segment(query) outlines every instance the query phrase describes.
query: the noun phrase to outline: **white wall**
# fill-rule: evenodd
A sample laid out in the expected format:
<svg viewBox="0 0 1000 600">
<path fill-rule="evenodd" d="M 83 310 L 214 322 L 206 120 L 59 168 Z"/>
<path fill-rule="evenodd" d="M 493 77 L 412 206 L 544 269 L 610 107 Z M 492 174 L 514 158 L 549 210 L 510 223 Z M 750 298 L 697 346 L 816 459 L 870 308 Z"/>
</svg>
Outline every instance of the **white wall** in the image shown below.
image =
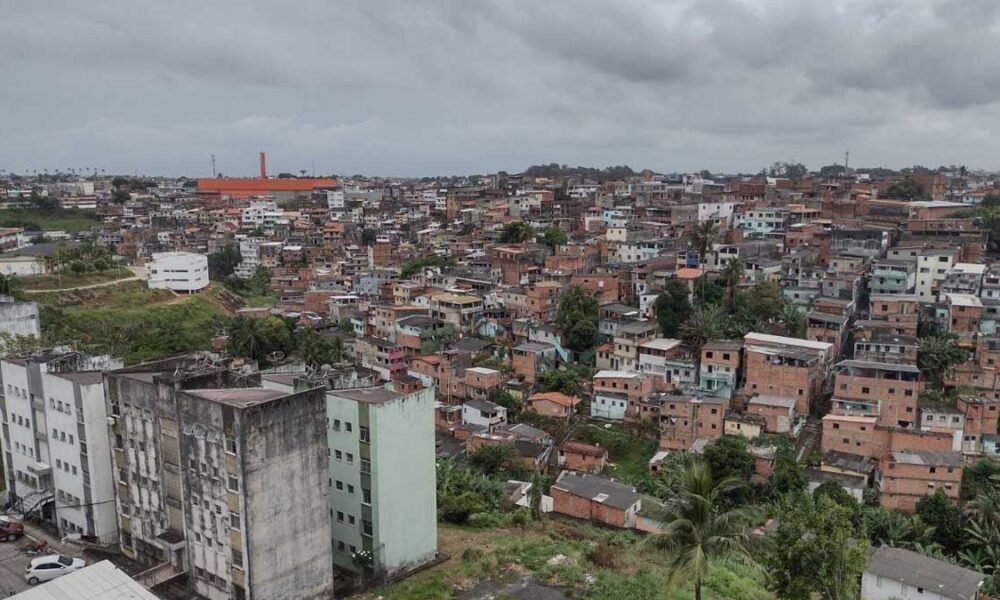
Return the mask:
<svg viewBox="0 0 1000 600">
<path fill-rule="evenodd" d="M 201 254 L 180 252 L 158 253 L 153 255 L 153 260 L 149 265 L 149 278 L 148 285 L 150 289 L 168 289 L 181 292 L 189 292 L 201 290 L 208 286 L 209 281 L 207 256 Z"/>
</svg>

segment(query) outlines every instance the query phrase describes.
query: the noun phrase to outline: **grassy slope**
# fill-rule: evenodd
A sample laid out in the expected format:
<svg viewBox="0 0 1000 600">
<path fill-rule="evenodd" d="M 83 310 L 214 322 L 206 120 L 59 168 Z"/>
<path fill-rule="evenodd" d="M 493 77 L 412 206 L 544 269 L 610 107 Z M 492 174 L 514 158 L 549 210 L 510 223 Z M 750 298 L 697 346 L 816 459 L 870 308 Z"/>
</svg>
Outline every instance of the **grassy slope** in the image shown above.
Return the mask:
<svg viewBox="0 0 1000 600">
<path fill-rule="evenodd" d="M 449 561 L 400 583 L 365 596 L 372 599 L 382 595 L 386 600 L 421 599 L 434 600 L 451 598 L 456 589 L 468 589 L 480 580 L 511 581 L 527 576 L 572 590 L 572 597 L 593 600 L 617 600 L 623 598 L 639 600 L 689 600 L 693 598 L 693 587 L 690 582 L 666 586 L 667 571 L 664 558 L 645 542 L 646 538 L 628 532 L 612 531 L 570 521 L 546 519 L 543 529 L 532 523 L 528 528 L 478 530 L 440 525 L 440 550 L 452 557 Z M 775 597 L 764 588 L 762 573 L 746 566 L 726 561 L 716 561 L 702 586 L 705 600 L 771 600 Z M 607 544 L 611 563 L 604 559 L 598 565 L 591 558 L 596 543 Z M 549 562 L 557 554 L 566 557 L 558 565 Z M 587 575 L 597 579 L 593 585 L 586 585 Z"/>
<path fill-rule="evenodd" d="M 573 433 L 573 439 L 586 443 L 599 445 L 608 449 L 609 457 L 609 476 L 629 481 L 633 481 L 643 476 L 646 472 L 649 459 L 656 453 L 657 445 L 656 441 L 640 439 L 633 435 L 624 432 L 620 424 L 614 424 L 609 428 L 605 428 L 603 423 L 583 423 Z"/>
<path fill-rule="evenodd" d="M 87 273 L 81 274 L 65 273 L 61 276 L 52 274 L 44 275 L 17 276 L 13 278 L 13 285 L 15 289 L 30 290 L 60 289 L 104 283 L 132 277 L 133 273 L 127 269 L 114 269 L 98 273 Z"/>
<path fill-rule="evenodd" d="M 0 211 L 0 227 L 20 227 L 30 224 L 36 224 L 44 230 L 51 231 L 64 231 L 71 233 L 90 230 L 98 221 L 94 210 L 62 209 L 45 210 L 33 209 L 7 209 Z"/>
<path fill-rule="evenodd" d="M 214 302 L 210 292 L 180 298 L 166 290 L 149 290 L 144 282 L 135 281 L 113 286 L 68 292 L 38 294 L 33 297 L 41 304 L 42 330 L 60 342 L 77 342 L 83 349 L 120 355 L 130 364 L 183 352 L 208 349 L 212 338 L 227 313 Z"/>
</svg>

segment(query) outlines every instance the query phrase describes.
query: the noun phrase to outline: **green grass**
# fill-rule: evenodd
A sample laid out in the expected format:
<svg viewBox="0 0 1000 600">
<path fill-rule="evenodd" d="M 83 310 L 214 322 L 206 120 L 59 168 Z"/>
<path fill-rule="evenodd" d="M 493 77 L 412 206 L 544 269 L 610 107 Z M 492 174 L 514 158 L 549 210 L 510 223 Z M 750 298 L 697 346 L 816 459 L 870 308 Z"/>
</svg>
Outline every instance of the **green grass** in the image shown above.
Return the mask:
<svg viewBox="0 0 1000 600">
<path fill-rule="evenodd" d="M 23 227 L 27 229 L 39 228 L 46 231 L 64 231 L 68 233 L 75 233 L 83 231 L 88 231 L 99 221 L 94 210 L 65 209 L 7 209 L 0 211 L 0 227 Z"/>
<path fill-rule="evenodd" d="M 169 290 L 157 289 L 149 289 L 146 281 L 127 281 L 116 285 L 78 290 L 32 294 L 27 297 L 44 305 L 75 311 L 97 309 L 125 309 L 148 308 L 167 301 L 176 300 L 177 296 Z"/>
<path fill-rule="evenodd" d="M 693 582 L 681 580 L 667 587 L 667 559 L 647 542 L 648 537 L 626 531 L 616 531 L 558 518 L 547 518 L 541 525 L 533 524 L 525 528 L 504 528 L 472 531 L 467 528 L 444 525 L 439 526 L 443 551 L 452 554 L 449 561 L 400 583 L 366 594 L 364 598 L 383 597 L 387 600 L 422 598 L 433 600 L 451 598 L 457 591 L 470 589 L 482 581 L 509 583 L 526 577 L 564 589 L 568 597 L 590 600 L 690 600 L 694 599 Z M 766 590 L 764 576 L 759 570 L 736 562 L 721 560 L 712 562 L 707 576 L 703 582 L 703 599 L 708 600 L 774 600 L 775 596 Z M 587 584 L 590 577 L 597 579 L 593 584 Z"/>
<path fill-rule="evenodd" d="M 578 427 L 573 433 L 574 440 L 607 448 L 609 455 L 608 460 L 611 465 L 608 472 L 616 478 L 635 482 L 647 473 L 648 461 L 655 454 L 658 445 L 656 441 L 643 439 L 624 431 L 620 425 L 615 424 L 610 428 L 605 428 L 603 423 L 585 423 Z"/>
<path fill-rule="evenodd" d="M 240 298 L 244 300 L 246 308 L 262 308 L 275 306 L 279 297 L 277 293 L 272 293 L 268 294 L 260 295 L 247 294 L 249 295 L 237 294 Z"/>
<path fill-rule="evenodd" d="M 84 305 L 61 307 L 43 303 L 40 308 L 43 333 L 51 339 L 64 343 L 76 343 L 81 349 L 123 357 L 128 365 L 180 353 L 208 349 L 212 338 L 228 315 L 206 297 L 197 295 L 175 303 L 145 306 L 136 299 L 150 293 L 162 293 L 162 290 L 134 290 L 111 298 L 109 302 L 99 307 Z"/>
<path fill-rule="evenodd" d="M 115 269 L 102 272 L 77 274 L 71 273 L 38 275 L 22 276 L 13 277 L 13 284 L 15 289 L 28 290 L 36 290 L 59 289 L 83 286 L 104 283 L 132 277 L 133 273 L 127 269 Z"/>
</svg>

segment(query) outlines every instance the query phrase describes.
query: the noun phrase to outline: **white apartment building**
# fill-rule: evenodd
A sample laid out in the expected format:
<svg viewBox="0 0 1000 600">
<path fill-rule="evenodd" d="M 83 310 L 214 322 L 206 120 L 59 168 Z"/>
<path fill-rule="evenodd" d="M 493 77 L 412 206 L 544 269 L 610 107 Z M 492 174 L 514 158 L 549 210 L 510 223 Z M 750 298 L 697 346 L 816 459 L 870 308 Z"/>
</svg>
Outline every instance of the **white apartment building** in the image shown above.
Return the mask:
<svg viewBox="0 0 1000 600">
<path fill-rule="evenodd" d="M 918 252 L 915 289 L 915 293 L 921 302 L 934 302 L 938 285 L 946 278 L 948 271 L 957 263 L 959 250 L 955 248 L 947 249 L 925 249 Z"/>
<path fill-rule="evenodd" d="M 22 516 L 36 514 L 56 525 L 61 535 L 80 534 L 97 537 L 103 543 L 116 543 L 118 532 L 102 371 L 122 367 L 122 360 L 104 356 L 91 357 L 62 349 L 0 360 L 0 379 L 3 426 L 2 442 L 6 482 L 15 512 Z"/>
<path fill-rule="evenodd" d="M 241 210 L 241 226 L 245 228 L 251 229 L 271 224 L 283 218 L 283 214 L 275 202 L 257 201 L 252 203 Z"/>
<path fill-rule="evenodd" d="M 247 279 L 252 277 L 260 265 L 259 254 L 259 247 L 263 239 L 240 234 L 233 236 L 238 243 L 241 260 L 240 264 L 235 268 L 234 273 L 236 276 Z"/>
<path fill-rule="evenodd" d="M 167 289 L 179 292 L 195 292 L 205 288 L 209 285 L 208 264 L 207 256 L 201 254 L 185 252 L 167 252 L 163 253 L 154 253 L 152 262 L 148 266 L 149 271 L 148 288 L 153 289 Z"/>
</svg>

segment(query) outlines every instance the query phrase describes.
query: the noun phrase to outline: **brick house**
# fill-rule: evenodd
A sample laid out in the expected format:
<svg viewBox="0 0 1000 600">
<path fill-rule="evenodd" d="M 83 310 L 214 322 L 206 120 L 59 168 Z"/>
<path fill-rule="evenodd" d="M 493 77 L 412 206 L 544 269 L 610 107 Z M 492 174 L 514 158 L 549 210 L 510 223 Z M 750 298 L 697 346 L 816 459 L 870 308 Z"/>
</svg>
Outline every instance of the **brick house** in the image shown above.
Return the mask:
<svg viewBox="0 0 1000 600">
<path fill-rule="evenodd" d="M 845 360 L 835 366 L 834 393 L 831 412 L 838 414 L 848 414 L 877 416 L 880 425 L 906 427 L 914 426 L 917 419 L 917 399 L 923 387 L 920 377 L 920 371 L 916 366 L 856 360 Z"/>
<path fill-rule="evenodd" d="M 765 395 L 756 395 L 747 402 L 746 414 L 763 418 L 764 428 L 767 433 L 791 433 L 794 420 L 794 412 L 795 398 Z"/>
<path fill-rule="evenodd" d="M 743 344 L 742 340 L 714 340 L 705 344 L 702 349 L 699 370 L 698 386 L 700 390 L 706 391 L 720 397 L 731 398 L 739 386 L 739 375 Z"/>
<path fill-rule="evenodd" d="M 513 348 L 512 364 L 515 374 L 522 377 L 524 381 L 530 384 L 536 383 L 540 373 L 557 368 L 558 354 L 556 348 L 551 344 L 540 342 L 525 342 Z"/>
<path fill-rule="evenodd" d="M 558 466 L 567 470 L 591 473 L 601 473 L 606 465 L 608 454 L 607 448 L 575 442 L 567 442 L 558 450 Z"/>
<path fill-rule="evenodd" d="M 635 526 L 637 514 L 642 506 L 641 497 L 633 487 L 622 483 L 610 480 L 594 475 L 563 471 L 556 482 L 550 487 L 550 493 L 553 498 L 553 512 L 619 528 L 630 529 Z"/>
<path fill-rule="evenodd" d="M 708 397 L 704 398 L 696 398 L 688 396 L 666 396 L 660 404 L 660 437 L 659 448 L 669 450 L 690 450 L 697 440 L 715 440 L 721 437 L 724 431 L 725 405 L 722 399 Z"/>
<path fill-rule="evenodd" d="M 963 468 L 963 462 L 960 453 L 925 450 L 899 450 L 886 454 L 880 462 L 878 476 L 881 506 L 889 509 L 910 512 L 914 511 L 918 501 L 925 496 L 932 495 L 939 490 L 955 503 L 959 498 Z"/>
<path fill-rule="evenodd" d="M 559 392 L 547 392 L 543 393 L 537 393 L 530 396 L 525 404 L 525 410 L 542 416 L 565 419 L 569 419 L 576 411 L 577 406 L 582 402 L 578 397 L 565 395 Z"/>
<path fill-rule="evenodd" d="M 641 419 L 640 405 L 654 390 L 653 380 L 637 372 L 606 370 L 596 372 L 592 380 L 593 388 L 593 398 L 591 402 L 591 416 L 616 420 L 633 419 Z"/>
<path fill-rule="evenodd" d="M 745 392 L 796 398 L 795 410 L 797 415 L 807 415 L 813 399 L 818 397 L 826 386 L 830 364 L 834 356 L 834 346 L 829 343 L 756 333 L 748 333 L 744 338 L 744 382 L 743 387 Z"/>
</svg>

